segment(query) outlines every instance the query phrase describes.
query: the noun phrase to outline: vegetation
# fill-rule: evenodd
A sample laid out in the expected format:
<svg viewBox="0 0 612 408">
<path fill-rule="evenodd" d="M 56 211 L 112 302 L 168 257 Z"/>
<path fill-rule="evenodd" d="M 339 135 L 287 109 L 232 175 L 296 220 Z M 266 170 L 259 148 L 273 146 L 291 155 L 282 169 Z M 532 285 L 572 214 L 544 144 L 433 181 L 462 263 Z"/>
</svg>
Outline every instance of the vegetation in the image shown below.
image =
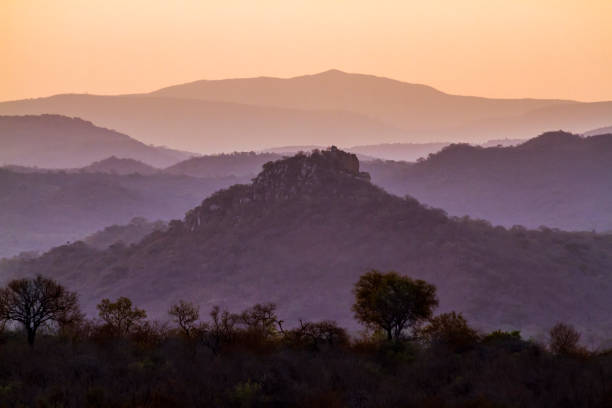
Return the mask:
<svg viewBox="0 0 612 408">
<path fill-rule="evenodd" d="M 33 279 L 20 279 L 11 281 L 5 288 L 0 289 L 0 322 L 16 322 L 22 325 L 26 333 L 28 344 L 33 347 L 38 330 L 41 326 L 49 322 L 60 324 L 65 324 L 80 316 L 76 294 L 68 291 L 61 285 L 50 279 L 38 276 Z"/>
<path fill-rule="evenodd" d="M 80 292 L 83 310 L 93 315 L 101 293 L 112 300 L 125 296 L 144 309 L 152 320 L 166 318 L 169 306 L 166 299 L 189 299 L 204 308 L 208 299 L 223 299 L 225 307 L 235 311 L 254 304 L 276 303 L 284 321 L 296 323 L 310 316 L 319 321 L 331 320 L 352 331 L 359 329 L 350 307 L 354 302 L 350 289 L 360 276 L 375 267 L 398 272 L 436 285 L 440 313 L 458 310 L 471 323 L 484 330 L 517 329 L 527 336 L 544 336 L 551 321 L 569 322 L 583 333 L 582 342 L 594 348 L 607 339 L 612 321 L 612 301 L 607 284 L 612 276 L 612 236 L 588 232 L 572 233 L 543 228 L 537 230 L 495 227 L 485 221 L 447 216 L 442 210 L 429 208 L 410 197 L 402 198 L 388 194 L 368 181 L 354 156 L 332 150 L 300 155 L 269 163 L 251 184 L 234 186 L 216 193 L 188 212 L 182 220 L 171 221 L 164 231 L 154 231 L 133 245 L 113 245 L 101 251 L 82 243 L 60 246 L 39 257 L 0 261 L 0 273 L 6 280 L 34 275 L 40 271 Z"/>
<path fill-rule="evenodd" d="M 103 249 L 120 240 L 129 245 L 132 239 L 140 240 L 139 232 L 146 233 L 147 226 L 133 224 L 121 231 L 121 227 L 137 217 L 158 220 L 168 220 L 182 216 L 186 211 L 201 202 L 202 197 L 240 181 L 232 177 L 208 179 L 183 176 L 158 174 L 146 176 L 137 174 L 125 175 L 102 173 L 35 172 L 25 173 L 0 169 L 0 189 L 3 198 L 0 202 L 0 257 L 14 256 L 24 251 L 38 251 L 82 239 L 97 231 L 112 226 L 102 234 L 86 238 L 94 246 Z M 117 240 L 109 243 L 113 238 Z"/>
<path fill-rule="evenodd" d="M 435 287 L 421 280 L 413 280 L 393 272 L 384 274 L 374 270 L 360 277 L 356 285 L 354 292 L 357 300 L 353 307 L 356 319 L 374 330 L 384 330 L 388 340 L 401 340 L 405 328 L 413 328 L 421 322 L 426 320 L 432 316 L 433 310 L 438 304 L 435 292 Z"/>
<path fill-rule="evenodd" d="M 411 166 L 395 162 L 377 162 L 366 164 L 374 183 L 397 195 L 409 194 L 423 203 L 443 209 L 453 216 L 469 216 L 488 220 L 494 224 L 509 227 L 520 225 L 530 228 L 537 228 L 542 225 L 573 231 L 612 231 L 612 221 L 609 216 L 609 210 L 612 204 L 612 194 L 609 188 L 609 175 L 612 171 L 612 134 L 584 137 L 559 131 L 545 133 L 516 146 L 486 148 L 464 144 L 453 144 Z"/>
<path fill-rule="evenodd" d="M 400 336 L 389 339 L 375 331 L 353 338 L 332 321 L 313 322 L 301 321 L 289 330 L 277 315 L 275 304 L 258 304 L 237 314 L 214 306 L 207 321 L 200 321 L 198 306 L 186 301 L 179 301 L 168 311 L 174 326 L 147 321 L 145 312 L 125 297 L 113 302 L 106 298 L 99 303 L 99 320 L 74 319 L 70 326 L 46 325 L 35 347 L 28 347 L 21 330 L 6 330 L 0 334 L 0 406 L 23 407 L 264 407 L 371 407 L 392 406 L 415 407 L 513 407 L 519 400 L 522 407 L 607 407 L 612 401 L 612 386 L 607 380 L 612 374 L 612 353 L 587 351 L 578 344 L 579 334 L 565 324 L 554 325 L 548 346 L 524 339 L 516 332 L 477 333 L 460 314 L 454 312 L 423 318 L 425 324 L 409 337 Z M 432 308 L 436 287 L 392 272 L 384 273 L 371 271 L 355 283 L 356 309 L 362 304 L 364 287 L 378 287 L 386 295 L 387 303 L 368 303 L 368 314 L 387 311 L 390 303 L 395 303 L 395 310 L 415 310 L 412 296 L 389 296 L 389 287 L 411 293 L 422 293 Z M 76 295 L 64 291 L 62 286 L 45 278 L 40 277 L 26 282 L 28 288 L 47 288 L 53 299 L 69 299 L 69 307 L 56 314 L 58 323 L 67 310 L 77 312 Z M 25 283 L 14 281 L 8 287 L 16 287 Z"/>
</svg>

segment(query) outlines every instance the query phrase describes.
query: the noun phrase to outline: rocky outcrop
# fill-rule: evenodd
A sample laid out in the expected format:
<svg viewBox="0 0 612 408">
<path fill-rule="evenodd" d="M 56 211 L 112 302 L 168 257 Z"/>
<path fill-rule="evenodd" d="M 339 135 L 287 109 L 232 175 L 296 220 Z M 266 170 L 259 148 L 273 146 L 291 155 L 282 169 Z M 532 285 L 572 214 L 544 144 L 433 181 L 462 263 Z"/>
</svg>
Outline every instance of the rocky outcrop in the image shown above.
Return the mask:
<svg viewBox="0 0 612 408">
<path fill-rule="evenodd" d="M 250 185 L 234 186 L 231 194 L 221 192 L 208 198 L 198 207 L 189 212 L 185 219 L 186 227 L 193 232 L 198 229 L 204 220 L 216 215 L 221 215 L 233 208 L 253 203 L 265 203 L 280 202 L 294 198 L 303 198 L 307 199 L 323 195 L 340 195 L 344 189 L 351 188 L 353 184 L 369 184 L 370 177 L 368 173 L 358 171 L 360 167 L 359 161 L 356 155 L 342 151 L 334 146 L 326 150 L 315 150 L 309 153 L 300 153 L 292 157 L 269 162 L 264 165 L 263 169 Z"/>
</svg>

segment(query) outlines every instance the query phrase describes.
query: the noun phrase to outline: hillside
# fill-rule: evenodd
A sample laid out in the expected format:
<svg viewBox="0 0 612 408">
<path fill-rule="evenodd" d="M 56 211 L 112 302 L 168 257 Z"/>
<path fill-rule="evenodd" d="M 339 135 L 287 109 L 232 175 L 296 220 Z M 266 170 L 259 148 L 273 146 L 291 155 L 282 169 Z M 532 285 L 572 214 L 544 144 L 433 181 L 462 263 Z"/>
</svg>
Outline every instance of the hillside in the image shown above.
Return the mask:
<svg viewBox="0 0 612 408">
<path fill-rule="evenodd" d="M 26 100 L 0 103 L 0 114 L 33 114 L 52 113 L 87 118 L 97 125 L 116 129 L 144 142 L 159 145 L 167 144 L 170 136 L 173 147 L 206 153 L 259 150 L 266 147 L 293 144 L 307 144 L 328 145 L 332 140 L 342 145 L 361 144 L 374 140 L 391 141 L 405 138 L 404 132 L 363 115 L 344 111 L 309 111 L 294 109 L 255 106 L 225 102 L 155 97 L 145 95 L 111 96 L 81 95 L 73 94 Z M 115 153 L 108 153 L 97 159 L 105 158 Z"/>
<path fill-rule="evenodd" d="M 165 144 L 171 134 L 173 146 L 203 153 L 260 150 L 276 146 L 327 145 L 352 146 L 379 143 L 425 143 L 454 141 L 481 142 L 491 139 L 518 138 L 560 128 L 578 133 L 608 125 L 612 112 L 612 102 L 581 103 L 573 101 L 526 99 L 496 99 L 446 94 L 428 86 L 407 83 L 380 77 L 331 70 L 317 74 L 284 79 L 278 78 L 250 78 L 209 81 L 205 80 L 170 87 L 146 94 L 107 96 L 80 94 L 66 94 L 43 98 L 4 102 L 0 103 L 0 114 L 30 114 L 53 113 L 86 118 L 97 125 L 112 128 L 148 143 Z"/>
<path fill-rule="evenodd" d="M 406 166 L 390 175 L 380 172 L 373 172 L 373 182 L 396 194 L 402 195 L 409 194 L 422 202 L 432 206 L 442 208 L 452 215 L 482 218 L 503 226 L 522 225 L 532 228 L 542 225 L 569 230 L 585 230 L 612 231 L 612 191 L 610 187 L 610 176 L 612 172 L 612 135 L 595 136 L 586 138 L 564 132 L 549 132 L 515 147 L 497 147 L 485 148 L 463 144 L 450 146 L 426 160 L 413 166 Z M 385 165 L 378 163 L 379 168 Z"/>
<path fill-rule="evenodd" d="M 110 157 L 93 163 L 78 170 L 81 171 L 95 173 L 108 173 L 122 175 L 136 174 L 145 175 L 151 175 L 159 172 L 161 170 L 134 159 L 124 158 L 118 158 L 114 156 Z"/>
<path fill-rule="evenodd" d="M 495 228 L 482 221 L 448 218 L 443 211 L 427 208 L 411 198 L 404 199 L 389 194 L 370 183 L 368 175 L 361 172 L 356 156 L 333 150 L 297 156 L 267 164 L 251 184 L 234 186 L 213 195 L 187 213 L 183 221 L 172 221 L 167 231 L 153 233 L 136 245 L 99 251 L 80 243 L 59 247 L 36 259 L 4 261 L 0 267 L 3 277 L 20 276 L 43 271 L 81 293 L 85 309 L 91 313 L 99 299 L 106 297 L 128 296 L 155 316 L 164 316 L 170 304 L 180 298 L 197 302 L 207 309 L 214 303 L 238 310 L 258 302 L 277 302 L 280 315 L 290 323 L 299 319 L 333 319 L 346 326 L 356 328 L 350 312 L 352 284 L 369 268 L 391 269 L 436 283 L 441 301 L 440 311 L 459 310 L 479 328 L 519 328 L 527 335 L 540 333 L 554 321 L 569 321 L 585 331 L 585 340 L 608 336 L 612 327 L 610 288 L 612 281 L 612 237 L 594 234 Z"/>
<path fill-rule="evenodd" d="M 11 165 L 34 166 L 49 168 L 69 168 L 86 166 L 93 162 L 113 156 L 136 159 L 153 166 L 165 167 L 191 156 L 186 153 L 147 145 L 118 132 L 95 126 L 90 122 L 76 118 L 45 114 L 38 116 L 0 116 L 0 165 Z"/>
<path fill-rule="evenodd" d="M 608 134 L 612 134 L 612 126 L 607 126 L 609 127 L 604 127 L 596 129 L 591 130 L 584 133 L 583 132 L 583 136 L 592 136 Z"/>
<path fill-rule="evenodd" d="M 180 218 L 184 212 L 200 202 L 201 198 L 241 180 L 233 177 L 215 178 L 196 178 L 184 176 L 162 175 L 145 176 L 136 174 L 124 175 L 79 172 L 69 173 L 59 171 L 47 172 L 20 173 L 0 169 L 0 257 L 15 255 L 22 251 L 42 250 L 82 238 L 96 231 L 114 224 L 125 224 L 135 217 L 145 217 L 151 220 Z"/>
<path fill-rule="evenodd" d="M 115 225 L 109 226 L 84 238 L 83 242 L 92 247 L 103 250 L 109 248 L 111 245 L 120 243 L 124 245 L 129 245 L 137 243 L 145 237 L 155 231 L 164 231 L 167 227 L 167 223 L 163 221 L 159 221 L 151 222 L 144 218 L 140 217 L 134 217 L 128 224 L 122 225 Z"/>
<path fill-rule="evenodd" d="M 449 145 L 449 143 L 391 143 L 387 144 L 382 144 L 355 146 L 345 149 L 356 154 L 366 155 L 372 157 L 385 160 L 402 161 L 407 161 L 412 162 L 416 161 L 420 158 L 425 158 L 430 154 L 434 153 Z"/>
<path fill-rule="evenodd" d="M 164 172 L 168 174 L 179 174 L 197 177 L 221 177 L 225 176 L 250 177 L 255 176 L 261 169 L 264 163 L 282 158 L 281 154 L 269 153 L 239 152 L 229 154 L 225 154 L 211 155 L 196 157 L 186 160 L 164 169 Z"/>
</svg>

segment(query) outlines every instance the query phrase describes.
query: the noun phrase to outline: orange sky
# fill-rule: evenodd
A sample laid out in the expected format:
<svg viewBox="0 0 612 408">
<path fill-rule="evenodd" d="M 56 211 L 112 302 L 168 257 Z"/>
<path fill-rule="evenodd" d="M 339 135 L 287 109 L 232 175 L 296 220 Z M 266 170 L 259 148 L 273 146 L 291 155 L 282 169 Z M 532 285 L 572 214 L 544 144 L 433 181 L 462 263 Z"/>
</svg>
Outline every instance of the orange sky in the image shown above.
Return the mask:
<svg viewBox="0 0 612 408">
<path fill-rule="evenodd" d="M 446 92 L 496 97 L 550 97 L 583 100 L 612 100 L 612 0 L 372 0 L 214 0 L 0 0 L 0 101 L 68 92 L 83 92 L 109 94 L 150 91 L 163 86 L 195 80 L 266 75 L 285 77 L 317 72 L 335 68 L 350 72 L 370 73 L 416 83 L 428 84 Z"/>
</svg>

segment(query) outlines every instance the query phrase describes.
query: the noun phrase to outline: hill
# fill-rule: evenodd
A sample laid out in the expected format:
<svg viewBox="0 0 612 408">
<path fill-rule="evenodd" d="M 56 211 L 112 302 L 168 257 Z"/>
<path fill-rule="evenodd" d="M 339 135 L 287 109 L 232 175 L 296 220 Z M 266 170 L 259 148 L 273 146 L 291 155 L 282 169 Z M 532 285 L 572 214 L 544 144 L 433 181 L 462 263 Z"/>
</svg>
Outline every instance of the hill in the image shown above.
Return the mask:
<svg viewBox="0 0 612 408">
<path fill-rule="evenodd" d="M 607 126 L 609 127 L 604 127 L 596 129 L 591 130 L 584 133 L 583 132 L 583 136 L 592 136 L 608 134 L 612 134 L 612 126 Z"/>
<path fill-rule="evenodd" d="M 98 125 L 117 129 L 147 143 L 160 145 L 167 144 L 170 136 L 173 146 L 193 151 L 212 153 L 240 150 L 246 151 L 288 144 L 314 144 L 327 145 L 333 140 L 345 145 L 366 143 L 372 140 L 390 141 L 403 139 L 405 135 L 402 131 L 360 114 L 342 111 L 309 111 L 294 109 L 255 106 L 233 103 L 140 95 L 118 96 L 74 95 L 59 95 L 54 97 L 0 103 L 0 114 L 30 114 L 53 113 L 86 118 Z M 107 157 L 115 153 L 108 153 L 97 159 Z"/>
<path fill-rule="evenodd" d="M 216 303 L 237 311 L 258 302 L 277 302 L 280 314 L 290 322 L 299 319 L 333 319 L 344 325 L 355 328 L 350 310 L 352 284 L 369 268 L 392 269 L 437 284 L 441 302 L 440 311 L 459 310 L 479 328 L 514 328 L 530 335 L 549 327 L 552 321 L 568 321 L 586 332 L 586 338 L 609 335 L 612 324 L 609 291 L 612 275 L 612 236 L 557 231 L 495 228 L 483 221 L 449 218 L 440 210 L 425 207 L 413 199 L 394 196 L 371 184 L 355 156 L 333 149 L 267 163 L 251 184 L 235 186 L 212 195 L 186 214 L 184 220 L 171 222 L 168 230 L 155 232 L 131 247 L 115 246 L 104 251 L 95 250 L 82 243 L 60 246 L 36 259 L 4 261 L 0 267 L 3 277 L 21 276 L 43 271 L 81 293 L 86 310 L 91 313 L 100 298 L 127 296 L 156 316 L 165 316 L 169 305 L 180 298 L 194 301 L 206 308 Z"/>
<path fill-rule="evenodd" d="M 134 217 L 128 224 L 122 225 L 114 225 L 107 227 L 88 236 L 83 239 L 86 244 L 91 247 L 103 250 L 108 248 L 114 244 L 118 244 L 129 245 L 134 244 L 142 240 L 141 239 L 155 231 L 167 229 L 167 223 L 163 221 L 159 221 L 151 222 L 144 218 L 140 217 Z"/>
<path fill-rule="evenodd" d="M 407 83 L 386 78 L 369 75 L 348 73 L 337 70 L 330 70 L 317 74 L 300 76 L 286 79 L 265 77 L 221 80 L 202 80 L 161 89 L 151 94 L 157 97 L 168 97 L 213 100 L 262 106 L 285 107 L 299 109 L 321 109 L 351 111 L 379 119 L 386 123 L 408 131 L 422 131 L 431 130 L 435 125 L 441 128 L 450 128 L 486 118 L 518 115 L 547 106 L 567 104 L 572 102 L 555 100 L 511 99 L 506 100 L 450 95 L 425 85 Z"/>
<path fill-rule="evenodd" d="M 382 172 L 373 172 L 373 181 L 391 192 L 401 195 L 408 194 L 429 205 L 442 208 L 450 214 L 459 216 L 468 215 L 489 220 L 493 223 L 509 227 L 516 224 L 534 228 L 544 225 L 569 230 L 589 230 L 612 231 L 612 191 L 610 187 L 610 175 L 612 171 L 612 134 L 583 138 L 567 132 L 549 132 L 514 147 L 494 147 L 486 148 L 461 144 L 448 147 L 413 166 L 404 166 L 389 175 Z M 385 165 L 378 163 L 379 168 Z"/>
<path fill-rule="evenodd" d="M 165 144 L 171 134 L 174 146 L 189 150 L 210 153 L 238 150 L 261 150 L 272 146 L 303 145 L 329 145 L 352 146 L 379 143 L 425 143 L 454 141 L 481 142 L 491 139 L 518 138 L 560 128 L 579 133 L 598 127 L 607 126 L 612 115 L 612 102 L 582 103 L 573 101 L 524 99 L 495 99 L 447 94 L 425 85 L 407 83 L 380 77 L 331 70 L 317 74 L 284 79 L 276 78 L 251 78 L 196 82 L 169 87 L 147 94 L 111 96 L 72 94 L 0 103 L 0 114 L 29 114 L 52 113 L 83 117 L 99 125 L 119 130 L 147 143 Z"/>
<path fill-rule="evenodd" d="M 354 112 L 378 119 L 384 123 L 406 131 L 410 137 L 393 142 L 425 142 L 455 140 L 482 141 L 492 138 L 522 138 L 526 134 L 533 134 L 560 128 L 578 132 L 594 127 L 607 125 L 612 111 L 612 102 L 598 103 L 578 103 L 574 101 L 525 99 L 496 99 L 448 94 L 425 85 L 408 83 L 371 75 L 348 73 L 337 70 L 331 70 L 321 73 L 285 79 L 263 77 L 209 81 L 204 80 L 163 88 L 151 94 L 157 96 L 214 100 L 263 106 L 287 107 L 301 109 L 330 109 Z"/>
<path fill-rule="evenodd" d="M 416 161 L 420 158 L 424 158 L 431 154 L 436 152 L 449 145 L 449 143 L 391 143 L 387 144 L 382 144 L 355 146 L 345 150 L 358 154 L 365 155 L 385 160 L 402 161 L 408 161 L 412 162 Z"/>
<path fill-rule="evenodd" d="M 0 165 L 7 164 L 53 168 L 62 168 L 81 167 L 110 156 L 137 159 L 150 165 L 165 167 L 187 158 L 191 154 L 146 145 L 121 133 L 95 126 L 90 122 L 79 119 L 56 115 L 43 114 L 39 116 L 0 116 Z"/>
<path fill-rule="evenodd" d="M 181 217 L 184 212 L 200 202 L 201 198 L 241 180 L 235 177 L 211 178 L 198 178 L 160 174 L 147 176 L 137 174 L 125 175 L 80 172 L 68 173 L 62 171 L 21 173 L 0 169 L 0 190 L 2 194 L 0 200 L 0 257 L 14 255 L 23 251 L 44 250 L 70 241 L 74 241 L 110 225 L 127 223 L 134 217 L 167 220 Z"/>
<path fill-rule="evenodd" d="M 93 163 L 78 170 L 81 171 L 95 173 L 107 173 L 123 175 L 133 174 L 150 175 L 160 172 L 160 170 L 135 159 L 123 158 L 118 158 L 114 156 Z"/>
<path fill-rule="evenodd" d="M 270 153 L 236 152 L 229 154 L 225 154 L 211 155 L 196 157 L 186 160 L 164 169 L 164 172 L 170 174 L 180 174 L 198 177 L 224 177 L 222 176 L 252 177 L 256 175 L 261 169 L 264 163 L 282 158 L 280 154 Z"/>
</svg>

